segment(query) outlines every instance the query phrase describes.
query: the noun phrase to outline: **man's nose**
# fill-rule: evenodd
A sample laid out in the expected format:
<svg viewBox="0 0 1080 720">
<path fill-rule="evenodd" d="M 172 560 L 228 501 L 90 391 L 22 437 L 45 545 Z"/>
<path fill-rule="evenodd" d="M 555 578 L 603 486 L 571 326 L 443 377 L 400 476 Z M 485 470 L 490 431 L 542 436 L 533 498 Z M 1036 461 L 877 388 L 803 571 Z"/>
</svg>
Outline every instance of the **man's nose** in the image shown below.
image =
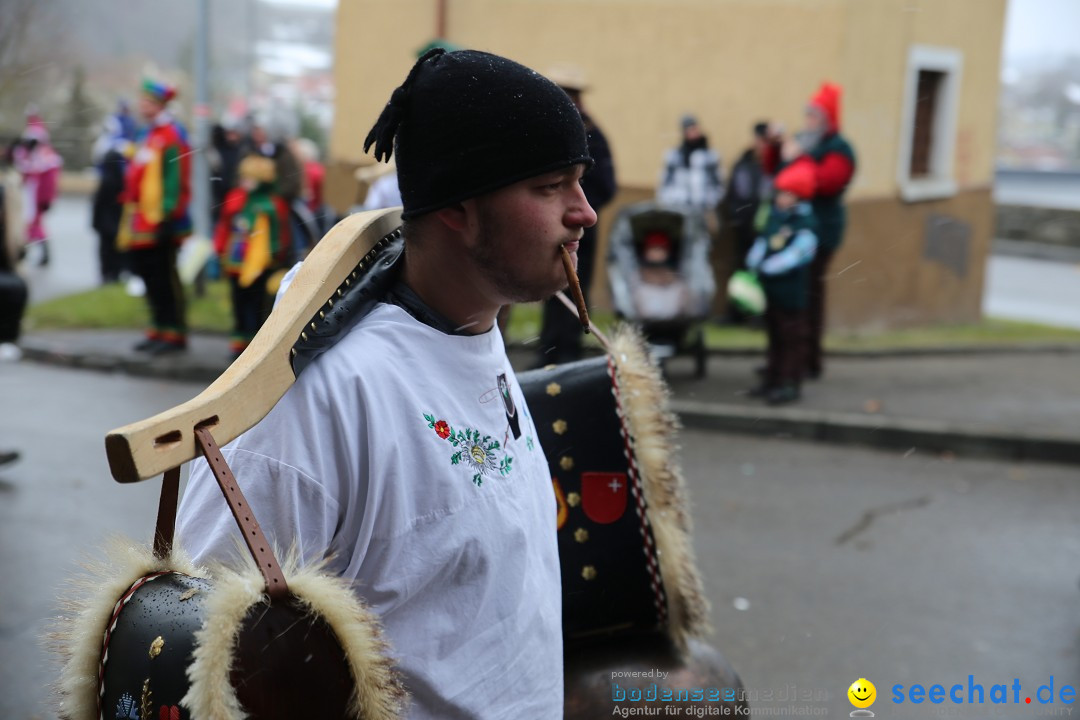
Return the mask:
<svg viewBox="0 0 1080 720">
<path fill-rule="evenodd" d="M 579 227 L 586 228 L 591 227 L 597 223 L 597 215 L 595 211 L 591 206 L 585 196 L 582 186 L 578 183 L 574 183 L 574 197 L 568 211 L 566 218 L 566 225 L 573 227 Z"/>
</svg>

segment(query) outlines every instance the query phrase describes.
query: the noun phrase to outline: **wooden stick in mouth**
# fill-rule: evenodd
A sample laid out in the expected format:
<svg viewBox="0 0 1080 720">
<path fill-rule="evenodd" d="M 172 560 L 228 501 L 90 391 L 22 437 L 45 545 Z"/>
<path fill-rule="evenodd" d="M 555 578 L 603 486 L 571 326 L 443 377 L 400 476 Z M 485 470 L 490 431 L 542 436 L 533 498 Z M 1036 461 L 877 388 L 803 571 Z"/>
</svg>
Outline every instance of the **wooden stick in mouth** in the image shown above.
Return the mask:
<svg viewBox="0 0 1080 720">
<path fill-rule="evenodd" d="M 561 245 L 563 266 L 567 276 L 571 295 L 577 307 L 578 316 L 583 329 L 586 334 L 590 333 L 590 322 L 585 300 L 581 289 L 579 280 L 569 251 Z"/>
</svg>

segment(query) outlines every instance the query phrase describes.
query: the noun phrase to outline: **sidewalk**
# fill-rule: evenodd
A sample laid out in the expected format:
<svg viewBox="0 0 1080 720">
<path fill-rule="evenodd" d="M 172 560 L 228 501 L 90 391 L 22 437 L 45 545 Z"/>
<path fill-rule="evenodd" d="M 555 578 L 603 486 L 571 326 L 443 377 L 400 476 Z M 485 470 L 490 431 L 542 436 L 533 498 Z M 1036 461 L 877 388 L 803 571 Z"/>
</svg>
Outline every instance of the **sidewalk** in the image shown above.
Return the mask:
<svg viewBox="0 0 1080 720">
<path fill-rule="evenodd" d="M 754 381 L 753 369 L 761 360 L 745 354 L 713 354 L 704 380 L 694 380 L 691 359 L 679 357 L 668 362 L 666 370 L 673 394 L 673 406 L 685 425 L 734 433 L 790 437 L 893 449 L 902 452 L 950 453 L 956 456 L 1080 463 L 1080 351 L 1043 349 L 1007 353 L 904 353 L 830 357 L 825 379 L 805 384 L 803 401 L 790 407 L 770 408 L 744 394 Z M 187 353 L 151 359 L 130 350 L 140 338 L 138 331 L 54 331 L 26 334 L 21 344 L 26 360 L 101 371 L 209 383 L 227 367 L 229 360 L 228 339 L 224 336 L 194 335 Z M 511 347 L 510 358 L 521 369 L 533 359 L 533 352 Z"/>
<path fill-rule="evenodd" d="M 802 402 L 781 408 L 771 408 L 745 394 L 754 383 L 753 368 L 761 362 L 758 358 L 712 356 L 706 379 L 694 380 L 690 360 L 679 358 L 669 363 L 667 374 L 673 393 L 673 406 L 687 426 L 758 435 L 782 436 L 893 449 L 903 452 L 951 453 L 956 456 L 1080 463 L 1080 352 L 1036 350 L 1011 354 L 987 353 L 845 357 L 828 357 L 825 378 L 804 384 Z"/>
</svg>

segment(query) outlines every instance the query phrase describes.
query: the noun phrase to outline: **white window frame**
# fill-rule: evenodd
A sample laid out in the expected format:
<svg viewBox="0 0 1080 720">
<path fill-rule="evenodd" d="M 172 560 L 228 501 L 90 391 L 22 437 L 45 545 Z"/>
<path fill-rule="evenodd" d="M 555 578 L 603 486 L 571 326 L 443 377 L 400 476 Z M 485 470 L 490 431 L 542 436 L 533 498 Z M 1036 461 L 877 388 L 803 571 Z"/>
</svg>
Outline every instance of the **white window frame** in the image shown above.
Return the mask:
<svg viewBox="0 0 1080 720">
<path fill-rule="evenodd" d="M 912 202 L 953 197 L 957 191 L 954 168 L 959 100 L 964 56 L 959 49 L 914 45 L 909 48 L 906 84 L 902 110 L 897 177 L 901 197 L 904 201 Z M 930 172 L 926 177 L 911 178 L 911 159 L 919 75 L 920 71 L 934 71 L 943 73 L 934 122 L 930 162 Z"/>
</svg>

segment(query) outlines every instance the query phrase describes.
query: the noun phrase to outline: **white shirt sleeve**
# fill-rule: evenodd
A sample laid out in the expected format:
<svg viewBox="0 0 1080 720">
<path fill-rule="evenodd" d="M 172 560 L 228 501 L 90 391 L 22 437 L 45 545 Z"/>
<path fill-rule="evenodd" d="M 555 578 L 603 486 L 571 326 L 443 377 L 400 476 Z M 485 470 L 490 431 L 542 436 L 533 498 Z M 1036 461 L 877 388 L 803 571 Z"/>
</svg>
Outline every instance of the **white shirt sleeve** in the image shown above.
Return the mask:
<svg viewBox="0 0 1080 720">
<path fill-rule="evenodd" d="M 257 520 L 280 561 L 294 549 L 305 564 L 321 559 L 325 549 L 331 546 L 339 510 L 337 503 L 318 482 L 282 461 L 243 449 L 232 449 L 222 452 Z M 183 546 L 196 563 L 221 562 L 235 566 L 236 552 L 245 552 L 242 537 L 207 463 L 201 458 L 195 460 L 179 512 L 178 535 Z"/>
<path fill-rule="evenodd" d="M 342 508 L 353 494 L 366 492 L 366 475 L 359 471 L 365 461 L 364 433 L 356 431 L 367 423 L 363 412 L 348 399 L 356 396 L 348 392 L 341 382 L 327 376 L 319 362 L 308 367 L 263 420 L 223 449 L 223 453 L 251 509 L 280 560 L 290 551 L 298 551 L 303 565 L 341 551 L 336 533 L 341 523 Z M 210 561 L 230 562 L 242 537 L 205 459 L 196 459 L 178 512 L 177 535 L 180 543 L 198 564 Z M 343 426 L 342 417 L 352 417 L 351 432 Z"/>
</svg>

